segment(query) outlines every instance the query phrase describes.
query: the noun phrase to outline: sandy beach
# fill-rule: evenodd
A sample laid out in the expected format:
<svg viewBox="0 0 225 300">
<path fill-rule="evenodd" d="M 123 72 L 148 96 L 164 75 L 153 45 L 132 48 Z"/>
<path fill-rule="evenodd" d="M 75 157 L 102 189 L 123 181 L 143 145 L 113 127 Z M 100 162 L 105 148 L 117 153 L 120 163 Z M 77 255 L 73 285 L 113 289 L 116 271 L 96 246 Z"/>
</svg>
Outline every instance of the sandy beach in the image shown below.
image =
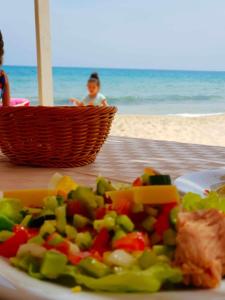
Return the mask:
<svg viewBox="0 0 225 300">
<path fill-rule="evenodd" d="M 116 117 L 111 130 L 111 135 L 125 136 L 159 140 L 163 140 L 210 145 L 225 146 L 225 136 L 224 132 L 225 114 L 209 116 L 194 117 L 172 116 L 161 116 L 151 115 L 147 116 L 141 115 L 118 115 Z"/>
</svg>

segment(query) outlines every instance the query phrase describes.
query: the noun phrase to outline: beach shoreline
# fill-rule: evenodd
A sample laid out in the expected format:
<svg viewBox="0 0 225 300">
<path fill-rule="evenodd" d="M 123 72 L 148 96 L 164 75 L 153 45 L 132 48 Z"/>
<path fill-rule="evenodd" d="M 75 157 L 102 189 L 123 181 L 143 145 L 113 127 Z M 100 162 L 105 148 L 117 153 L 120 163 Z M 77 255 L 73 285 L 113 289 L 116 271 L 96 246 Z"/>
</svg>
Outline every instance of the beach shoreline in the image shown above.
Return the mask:
<svg viewBox="0 0 225 300">
<path fill-rule="evenodd" d="M 133 115 L 117 114 L 113 123 L 110 135 L 121 136 L 149 139 L 160 140 L 174 141 L 178 142 L 200 144 L 218 146 L 225 146 L 225 134 L 223 134 L 223 124 L 225 124 L 225 114 L 215 114 L 205 116 L 203 115 L 199 116 L 159 115 Z"/>
</svg>

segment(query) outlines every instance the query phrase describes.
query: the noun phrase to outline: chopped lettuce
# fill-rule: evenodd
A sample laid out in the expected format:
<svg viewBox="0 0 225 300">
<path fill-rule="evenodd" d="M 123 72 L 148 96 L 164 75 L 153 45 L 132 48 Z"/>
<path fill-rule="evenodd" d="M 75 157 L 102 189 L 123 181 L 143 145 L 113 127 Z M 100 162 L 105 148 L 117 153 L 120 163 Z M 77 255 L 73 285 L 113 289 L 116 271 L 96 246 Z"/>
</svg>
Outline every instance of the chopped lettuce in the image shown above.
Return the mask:
<svg viewBox="0 0 225 300">
<path fill-rule="evenodd" d="M 23 217 L 21 213 L 22 209 L 23 208 L 21 203 L 20 202 L 20 201 L 13 199 L 7 199 L 5 198 L 0 201 L 0 213 L 1 215 L 6 217 L 12 221 L 17 223 L 21 222 Z"/>
<path fill-rule="evenodd" d="M 98 279 L 87 276 L 77 273 L 74 274 L 77 283 L 83 285 L 91 290 L 113 292 L 157 292 L 165 282 L 176 283 L 182 282 L 182 274 L 179 269 L 170 267 L 168 264 L 157 264 L 144 271 L 142 270 L 124 270 L 116 274 L 112 274 Z"/>
<path fill-rule="evenodd" d="M 194 211 L 206 209 L 215 209 L 221 211 L 225 213 L 225 197 L 223 197 L 217 193 L 215 192 L 210 192 L 207 196 L 203 198 L 199 195 L 194 193 L 187 193 L 184 197 L 182 201 L 182 206 L 184 210 L 189 211 Z"/>
</svg>

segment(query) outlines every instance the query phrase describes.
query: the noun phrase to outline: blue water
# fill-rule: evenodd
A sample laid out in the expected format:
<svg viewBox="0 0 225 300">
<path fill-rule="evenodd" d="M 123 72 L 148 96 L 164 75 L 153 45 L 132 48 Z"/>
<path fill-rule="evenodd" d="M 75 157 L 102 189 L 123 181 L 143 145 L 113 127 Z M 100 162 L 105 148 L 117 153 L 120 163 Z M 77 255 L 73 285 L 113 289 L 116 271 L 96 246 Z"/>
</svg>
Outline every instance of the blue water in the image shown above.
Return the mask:
<svg viewBox="0 0 225 300">
<path fill-rule="evenodd" d="M 225 112 L 225 72 L 193 71 L 142 70 L 118 69 L 100 69 L 78 68 L 54 67 L 53 71 L 54 77 L 54 96 L 56 105 L 67 105 L 69 97 L 75 97 L 82 100 L 86 93 L 86 82 L 88 77 L 92 71 L 98 71 L 100 75 L 102 83 L 102 92 L 107 98 L 110 104 L 118 106 L 121 113 L 140 114 L 211 114 Z M 33 105 L 38 104 L 37 80 L 37 71 L 35 67 L 17 67 L 11 66 L 5 68 L 10 78 L 11 88 L 13 97 L 21 97 L 30 99 Z"/>
</svg>

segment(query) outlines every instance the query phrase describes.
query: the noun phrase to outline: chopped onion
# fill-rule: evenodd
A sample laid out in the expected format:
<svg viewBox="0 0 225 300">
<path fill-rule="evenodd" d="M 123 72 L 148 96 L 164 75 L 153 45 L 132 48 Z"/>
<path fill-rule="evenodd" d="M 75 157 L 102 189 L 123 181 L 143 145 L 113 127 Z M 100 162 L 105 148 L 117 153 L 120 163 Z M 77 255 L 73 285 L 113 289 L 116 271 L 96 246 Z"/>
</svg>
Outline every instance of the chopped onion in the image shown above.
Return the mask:
<svg viewBox="0 0 225 300">
<path fill-rule="evenodd" d="M 37 244 L 33 243 L 29 243 L 21 245 L 19 249 L 18 248 L 17 256 L 22 257 L 20 256 L 31 255 L 38 258 L 42 258 L 47 250 L 43 247 Z"/>
<path fill-rule="evenodd" d="M 69 242 L 70 248 L 70 253 L 72 254 L 76 254 L 80 252 L 80 251 L 79 247 L 75 244 L 71 242 Z"/>
<path fill-rule="evenodd" d="M 123 250 L 118 249 L 110 253 L 107 253 L 104 260 L 105 260 L 106 264 L 119 266 L 124 267 L 129 267 L 135 263 L 136 261 L 136 260 L 132 255 L 127 252 Z"/>
<path fill-rule="evenodd" d="M 51 178 L 49 184 L 48 183 L 48 188 L 49 190 L 53 190 L 56 189 L 57 185 L 63 177 L 60 173 L 55 173 Z"/>
</svg>

